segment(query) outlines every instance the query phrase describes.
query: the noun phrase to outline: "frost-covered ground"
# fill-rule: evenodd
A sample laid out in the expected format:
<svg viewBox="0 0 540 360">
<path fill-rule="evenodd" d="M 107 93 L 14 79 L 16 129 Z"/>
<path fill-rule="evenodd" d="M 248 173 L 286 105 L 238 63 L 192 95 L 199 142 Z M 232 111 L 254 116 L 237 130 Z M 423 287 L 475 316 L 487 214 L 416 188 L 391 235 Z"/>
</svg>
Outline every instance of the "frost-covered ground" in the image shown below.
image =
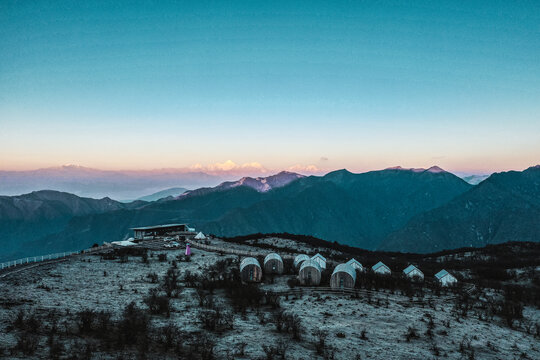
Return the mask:
<svg viewBox="0 0 540 360">
<path fill-rule="evenodd" d="M 234 313 L 233 329 L 210 334 L 215 343 L 215 359 L 250 359 L 265 358 L 263 345 L 285 344 L 287 348 L 285 359 L 323 359 L 317 354 L 316 345 L 324 333 L 327 358 L 346 359 L 427 359 L 440 357 L 450 359 L 516 359 L 521 358 L 540 359 L 540 340 L 522 330 L 510 329 L 499 317 L 485 322 L 472 314 L 458 318 L 454 312 L 451 293 L 440 295 L 431 307 L 408 301 L 407 297 L 387 291 L 378 291 L 371 297 L 354 298 L 349 295 L 312 293 L 301 296 L 291 295 L 281 298 L 280 309 L 299 316 L 302 330 L 300 340 L 293 340 L 290 334 L 277 332 L 272 317 L 277 310 L 267 307 L 249 310 L 244 314 Z M 90 308 L 96 311 L 109 311 L 118 319 L 126 305 L 133 301 L 141 308 L 147 308 L 142 299 L 156 284 L 149 281 L 147 275 L 154 272 L 162 279 L 176 256 L 183 254 L 183 249 L 150 252 L 148 265 L 138 257 L 130 257 L 128 261 L 106 260 L 94 255 L 75 257 L 66 262 L 35 268 L 8 276 L 0 282 L 0 354 L 8 358 L 48 358 L 47 337 L 43 336 L 34 356 L 9 351 L 17 345 L 17 331 L 11 328 L 18 310 L 45 316 L 53 310 L 60 315 L 59 327 L 68 326 L 68 319 L 78 312 Z M 156 328 L 172 323 L 184 332 L 201 332 L 202 328 L 198 315 L 200 309 L 196 289 L 184 288 L 179 297 L 171 300 L 172 310 L 170 317 L 152 314 L 151 325 Z M 193 249 L 194 254 L 190 262 L 177 262 L 181 277 L 187 271 L 202 274 L 211 265 L 222 259 L 238 259 L 233 255 L 225 255 Z M 64 341 L 64 350 L 60 358 L 69 358 L 70 354 L 80 351 L 80 337 L 69 336 Z M 261 284 L 262 290 L 288 290 L 287 280 L 295 276 L 285 275 L 276 278 L 274 283 Z M 232 312 L 227 298 L 222 290 L 215 290 L 214 301 Z M 116 350 L 105 351 L 96 349 L 92 358 L 118 358 Z M 539 319 L 539 310 L 525 307 L 524 317 Z M 244 355 L 235 355 L 232 349 L 245 342 Z M 147 358 L 178 358 L 172 353 L 161 353 Z M 167 253 L 168 261 L 159 261 L 158 256 L 162 253 Z M 307 246 L 298 252 L 313 252 Z M 125 352 L 135 357 L 135 352 L 127 348 Z M 50 326 L 45 318 L 42 326 Z M 406 340 L 406 333 L 415 335 Z M 249 246 L 230 245 L 245 249 Z M 279 242 L 287 247 L 294 244 Z"/>
</svg>

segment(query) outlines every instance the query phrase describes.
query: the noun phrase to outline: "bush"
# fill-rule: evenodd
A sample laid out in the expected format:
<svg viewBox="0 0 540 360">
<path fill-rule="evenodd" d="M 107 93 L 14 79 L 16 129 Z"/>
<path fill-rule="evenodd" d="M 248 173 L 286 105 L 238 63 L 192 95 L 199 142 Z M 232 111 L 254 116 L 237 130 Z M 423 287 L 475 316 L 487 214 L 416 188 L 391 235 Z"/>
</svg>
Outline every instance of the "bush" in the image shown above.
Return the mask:
<svg viewBox="0 0 540 360">
<path fill-rule="evenodd" d="M 259 307 L 264 296 L 264 295 L 258 286 L 254 284 L 244 284 L 239 281 L 235 281 L 234 278 L 226 289 L 226 293 L 231 301 L 234 308 L 238 311 L 245 313 L 248 306 L 255 307 Z"/>
<path fill-rule="evenodd" d="M 78 312 L 76 317 L 76 321 L 79 331 L 79 333 L 83 334 L 87 334 L 91 332 L 93 328 L 93 323 L 95 315 L 94 311 L 90 309 L 85 309 L 85 310 Z"/>
<path fill-rule="evenodd" d="M 212 309 L 206 309 L 199 312 L 199 319 L 203 325 L 204 329 L 212 331 L 220 331 L 229 330 L 233 329 L 234 319 L 231 313 L 225 311 L 220 307 L 215 307 Z"/>
<path fill-rule="evenodd" d="M 36 317 L 35 313 L 31 313 L 28 317 L 25 318 L 25 314 L 23 310 L 19 310 L 16 315 L 14 320 L 13 320 L 12 324 L 15 329 L 23 330 L 34 334 L 38 332 L 41 326 L 41 322 Z"/>
<path fill-rule="evenodd" d="M 51 333 L 48 338 L 49 354 L 49 359 L 60 359 L 64 351 L 64 344 Z"/>
<path fill-rule="evenodd" d="M 179 330 L 176 326 L 171 323 L 160 329 L 158 342 L 163 346 L 164 350 L 168 350 L 174 348 L 178 351 L 182 344 L 182 337 Z"/>
<path fill-rule="evenodd" d="M 414 327 L 408 327 L 408 329 L 406 335 L 405 335 L 407 343 L 408 341 L 409 343 L 411 339 L 415 339 L 419 338 L 417 331 Z"/>
<path fill-rule="evenodd" d="M 293 339 L 300 340 L 302 331 L 301 320 L 299 316 L 295 314 L 285 312 L 281 310 L 274 313 L 273 320 L 277 331 L 280 332 L 284 331 L 292 334 Z"/>
<path fill-rule="evenodd" d="M 146 277 L 151 283 L 157 283 L 158 281 L 158 275 L 154 272 L 152 273 L 148 273 Z"/>
<path fill-rule="evenodd" d="M 149 310 L 152 314 L 157 314 L 166 315 L 168 318 L 170 315 L 170 301 L 168 296 L 158 295 L 158 289 L 149 289 L 149 295 L 144 299 L 144 303 L 148 306 Z"/>
<path fill-rule="evenodd" d="M 148 315 L 141 309 L 137 308 L 134 302 L 131 302 L 125 309 L 121 320 L 119 326 L 120 333 L 119 338 L 121 344 L 134 344 L 144 342 L 147 340 L 150 323 Z"/>
<path fill-rule="evenodd" d="M 326 340 L 327 334 L 325 331 L 321 330 L 317 330 L 315 333 L 315 337 L 316 336 L 318 340 L 316 344 L 315 343 L 316 353 L 319 355 L 323 355 L 325 351 L 326 347 Z"/>
<path fill-rule="evenodd" d="M 167 254 L 163 253 L 159 253 L 161 254 L 158 254 L 158 261 L 161 262 L 166 262 L 167 260 Z"/>
<path fill-rule="evenodd" d="M 178 297 L 179 294 L 181 290 L 181 288 L 178 283 L 179 279 L 179 271 L 171 267 L 167 272 L 164 279 L 162 287 L 168 297 Z"/>
<path fill-rule="evenodd" d="M 17 334 L 17 343 L 14 349 L 17 352 L 21 352 L 25 355 L 32 355 L 36 352 L 39 342 L 38 336 L 32 333 L 25 332 Z"/>
</svg>

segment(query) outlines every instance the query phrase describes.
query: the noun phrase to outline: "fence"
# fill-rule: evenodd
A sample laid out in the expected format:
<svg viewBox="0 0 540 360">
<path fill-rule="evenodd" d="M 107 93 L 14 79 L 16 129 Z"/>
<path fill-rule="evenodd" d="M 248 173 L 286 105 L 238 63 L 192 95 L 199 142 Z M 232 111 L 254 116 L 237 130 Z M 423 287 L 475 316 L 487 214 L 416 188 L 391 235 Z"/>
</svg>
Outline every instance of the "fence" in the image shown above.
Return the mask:
<svg viewBox="0 0 540 360">
<path fill-rule="evenodd" d="M 372 298 L 373 301 L 382 300 L 386 300 L 385 295 L 389 295 L 387 293 L 374 290 L 351 288 L 337 288 L 318 286 L 320 287 L 298 287 L 277 291 L 268 291 L 268 294 L 272 294 L 278 296 L 301 296 L 314 293 L 331 293 L 366 298 Z M 453 301 L 458 297 L 454 295 L 447 296 L 443 298 L 434 296 L 415 299 L 412 297 L 405 300 L 406 296 L 402 294 L 403 300 L 392 300 L 395 302 L 405 305 L 410 304 L 425 305 L 432 304 L 436 302 L 444 301 L 449 302 Z"/>
<path fill-rule="evenodd" d="M 195 248 L 197 248 L 214 252 L 226 253 L 231 254 L 243 256 L 251 256 L 249 257 L 263 256 L 267 255 L 270 251 L 247 251 L 235 249 L 227 249 L 220 247 L 208 245 L 191 240 L 187 241 Z M 287 259 L 294 259 L 295 255 L 283 255 L 282 258 Z"/>
<path fill-rule="evenodd" d="M 101 250 L 102 250 L 111 246 L 106 245 L 102 245 L 102 246 L 90 248 L 88 249 L 76 252 L 64 252 L 45 255 L 29 257 L 23 258 L 2 263 L 0 263 L 0 271 L 6 269 L 22 265 L 47 261 L 64 258 L 82 253 L 90 253 Z"/>
<path fill-rule="evenodd" d="M 0 270 L 1 270 L 19 265 L 34 263 L 39 262 L 52 260 L 62 258 L 76 254 L 76 252 L 64 252 L 62 253 L 58 253 L 39 256 L 29 257 L 24 258 L 10 261 L 6 262 L 0 264 Z"/>
</svg>

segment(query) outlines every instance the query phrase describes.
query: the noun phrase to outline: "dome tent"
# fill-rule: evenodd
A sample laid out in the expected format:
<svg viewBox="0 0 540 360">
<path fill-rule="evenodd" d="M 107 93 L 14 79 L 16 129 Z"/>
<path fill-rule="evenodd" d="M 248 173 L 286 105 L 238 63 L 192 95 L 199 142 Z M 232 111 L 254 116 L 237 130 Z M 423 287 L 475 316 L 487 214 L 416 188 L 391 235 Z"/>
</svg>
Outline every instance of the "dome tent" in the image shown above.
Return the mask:
<svg viewBox="0 0 540 360">
<path fill-rule="evenodd" d="M 262 270 L 258 260 L 252 257 L 246 257 L 241 261 L 240 266 L 241 279 L 245 282 L 260 282 L 262 278 Z"/>
<path fill-rule="evenodd" d="M 298 276 L 299 280 L 302 285 L 319 285 L 321 280 L 321 268 L 318 262 L 311 259 L 303 261 L 300 267 Z"/>
<path fill-rule="evenodd" d="M 264 262 L 264 270 L 266 274 L 282 274 L 283 272 L 284 267 L 283 265 L 283 261 L 280 255 L 276 253 L 270 253 L 265 257 Z"/>
<path fill-rule="evenodd" d="M 330 283 L 331 288 L 354 288 L 356 277 L 356 271 L 351 265 L 344 263 L 337 265 L 334 270 L 331 276 Z"/>
</svg>

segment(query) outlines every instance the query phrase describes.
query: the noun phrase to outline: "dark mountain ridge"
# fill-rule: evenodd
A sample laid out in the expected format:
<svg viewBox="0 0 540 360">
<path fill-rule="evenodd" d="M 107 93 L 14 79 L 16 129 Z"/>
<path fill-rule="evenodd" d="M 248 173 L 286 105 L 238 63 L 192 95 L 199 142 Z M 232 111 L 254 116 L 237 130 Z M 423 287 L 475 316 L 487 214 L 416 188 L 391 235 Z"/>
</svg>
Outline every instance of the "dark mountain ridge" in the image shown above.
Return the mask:
<svg viewBox="0 0 540 360">
<path fill-rule="evenodd" d="M 478 247 L 510 241 L 540 241 L 540 165 L 526 169 L 522 172 L 514 171 L 494 174 L 473 188 L 440 207 L 419 215 L 410 220 L 406 226 L 389 236 L 381 245 L 380 249 L 413 252 L 428 252 L 465 246 L 473 246 Z"/>
<path fill-rule="evenodd" d="M 23 255 L 29 252 L 25 249 L 28 243 L 38 240 L 49 234 L 53 234 L 63 230 L 72 218 L 76 216 L 85 216 L 93 214 L 106 213 L 122 209 L 134 209 L 143 205 L 147 202 L 138 201 L 126 204 L 115 201 L 109 198 L 97 199 L 79 197 L 68 193 L 49 190 L 42 190 L 18 196 L 0 196 L 0 244 L 3 249 L 2 254 L 15 253 Z"/>
<path fill-rule="evenodd" d="M 141 208 L 131 210 L 123 209 L 102 214 L 74 217 L 63 231 L 35 242 L 51 250 L 59 244 L 72 247 L 119 240 L 129 236 L 129 227 L 175 222 L 185 222 L 201 231 L 223 236 L 241 235 L 256 232 L 286 232 L 312 235 L 349 245 L 374 249 L 387 234 L 403 225 L 414 215 L 439 206 L 469 189 L 472 186 L 448 172 L 389 170 L 374 171 L 356 175 L 343 169 L 323 176 L 300 177 L 284 186 L 261 192 L 246 184 L 180 197 L 176 200 L 159 203 L 151 203 Z"/>
<path fill-rule="evenodd" d="M 71 194 L 59 196 L 56 192 L 24 195 L 39 198 L 46 203 L 39 206 L 27 199 L 22 207 L 11 204 L 22 200 L 15 197 L 0 202 L 0 214 L 2 221 L 20 221 L 7 226 L 10 242 L 6 241 L 5 226 L 0 239 L 2 243 L 17 243 L 19 248 L 41 253 L 81 249 L 93 244 L 120 240 L 131 236 L 130 227 L 180 222 L 187 223 L 201 231 L 227 237 L 256 233 L 287 233 L 314 236 L 342 244 L 371 250 L 378 249 L 426 253 L 431 251 L 512 241 L 537 241 L 540 200 L 539 181 L 540 166 L 521 171 L 495 174 L 475 187 L 439 168 L 412 169 L 394 168 L 357 174 L 344 170 L 334 171 L 323 176 L 299 177 L 283 185 L 264 191 L 247 181 L 234 182 L 234 186 L 219 186 L 207 191 L 194 191 L 188 196 L 148 203 L 140 202 L 124 204 L 108 199 L 81 199 Z M 5 204 L 10 204 L 11 216 L 1 212 Z M 55 201 L 54 196 L 62 197 L 60 204 Z M 6 252 L 13 252 L 9 245 L 4 247 Z M 17 219 L 13 218 L 18 211 L 22 212 Z M 36 223 L 30 220 L 32 216 L 36 217 Z"/>
</svg>

